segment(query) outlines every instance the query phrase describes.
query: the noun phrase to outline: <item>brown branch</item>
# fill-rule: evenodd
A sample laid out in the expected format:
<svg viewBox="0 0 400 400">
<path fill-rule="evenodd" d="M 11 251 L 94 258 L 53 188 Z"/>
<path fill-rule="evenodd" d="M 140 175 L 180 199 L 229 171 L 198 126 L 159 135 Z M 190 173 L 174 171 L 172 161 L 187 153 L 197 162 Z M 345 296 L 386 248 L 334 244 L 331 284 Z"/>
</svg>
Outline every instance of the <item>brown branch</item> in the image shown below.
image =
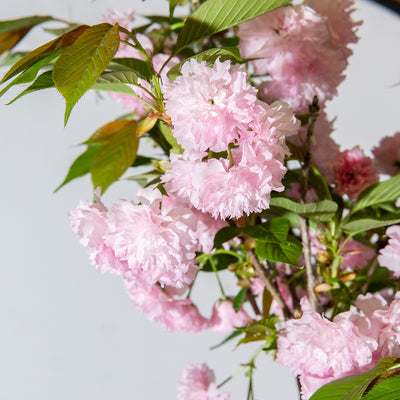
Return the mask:
<svg viewBox="0 0 400 400">
<path fill-rule="evenodd" d="M 315 277 L 311 259 L 311 252 L 308 228 L 308 220 L 304 217 L 299 215 L 304 258 L 306 271 L 308 296 L 311 304 L 316 311 L 320 313 L 320 307 L 318 299 L 314 291 L 315 284 Z M 311 159 L 311 155 L 310 151 L 312 138 L 314 131 L 315 123 L 319 114 L 318 98 L 315 95 L 313 101 L 309 108 L 309 113 L 310 113 L 306 144 L 306 152 L 302 168 L 301 185 L 301 203 L 306 203 L 306 197 L 308 186 L 308 181 Z"/>
<path fill-rule="evenodd" d="M 258 306 L 255 300 L 250 288 L 247 288 L 246 295 L 253 310 L 256 316 L 256 318 L 262 318 L 263 316 L 263 315 Z"/>
<path fill-rule="evenodd" d="M 285 302 L 275 282 L 273 282 L 270 275 L 269 270 L 262 265 L 259 261 L 257 256 L 254 250 L 247 250 L 247 255 L 249 259 L 253 265 L 259 277 L 263 282 L 275 301 L 276 301 L 278 305 L 282 310 L 285 320 L 289 319 L 294 318 L 293 314 Z"/>
</svg>

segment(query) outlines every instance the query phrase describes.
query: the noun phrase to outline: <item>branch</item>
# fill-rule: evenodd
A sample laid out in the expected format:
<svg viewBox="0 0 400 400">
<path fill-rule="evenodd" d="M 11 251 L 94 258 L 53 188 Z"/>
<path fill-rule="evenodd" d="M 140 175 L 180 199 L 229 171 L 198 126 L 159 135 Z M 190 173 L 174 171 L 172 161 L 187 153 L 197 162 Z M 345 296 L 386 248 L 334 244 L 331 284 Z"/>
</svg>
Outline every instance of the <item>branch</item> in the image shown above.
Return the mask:
<svg viewBox="0 0 400 400">
<path fill-rule="evenodd" d="M 308 230 L 308 220 L 304 217 L 299 215 L 302 240 L 306 271 L 307 283 L 307 290 L 309 299 L 314 309 L 318 312 L 320 312 L 320 307 L 317 296 L 314 291 L 315 283 L 315 278 L 311 258 L 311 252 L 309 235 Z M 310 113 L 306 144 L 306 152 L 302 169 L 301 184 L 301 202 L 306 204 L 306 197 L 308 186 L 308 180 L 311 158 L 310 148 L 316 120 L 319 114 L 318 98 L 315 95 L 313 101 L 309 108 L 309 113 Z"/>
<path fill-rule="evenodd" d="M 270 275 L 269 270 L 262 265 L 259 261 L 257 256 L 254 250 L 247 250 L 247 255 L 249 259 L 253 265 L 259 277 L 264 283 L 267 289 L 271 294 L 274 299 L 282 310 L 284 315 L 285 320 L 289 319 L 294 318 L 293 314 L 285 302 L 276 284 L 271 279 Z"/>
</svg>

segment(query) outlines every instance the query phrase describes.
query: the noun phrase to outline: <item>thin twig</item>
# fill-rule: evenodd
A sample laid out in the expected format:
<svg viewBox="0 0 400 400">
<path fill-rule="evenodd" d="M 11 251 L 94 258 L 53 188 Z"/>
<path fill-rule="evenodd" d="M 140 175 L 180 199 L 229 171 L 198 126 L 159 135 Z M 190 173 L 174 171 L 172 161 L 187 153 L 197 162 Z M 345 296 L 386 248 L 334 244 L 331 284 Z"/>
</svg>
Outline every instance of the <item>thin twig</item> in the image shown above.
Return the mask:
<svg viewBox="0 0 400 400">
<path fill-rule="evenodd" d="M 308 296 L 311 304 L 316 311 L 320 313 L 320 307 L 318 299 L 314 291 L 315 284 L 315 277 L 311 259 L 311 251 L 308 227 L 308 219 L 302 216 L 299 216 L 300 221 L 300 225 L 303 247 L 304 258 L 306 270 Z M 315 96 L 312 103 L 309 107 L 309 113 L 310 113 L 306 144 L 306 152 L 302 169 L 301 186 L 301 202 L 305 204 L 308 185 L 308 180 L 311 158 L 310 148 L 316 120 L 319 114 L 318 98 Z"/>
<path fill-rule="evenodd" d="M 247 298 L 256 316 L 256 318 L 262 318 L 263 316 L 255 300 L 250 288 L 247 288 L 246 293 Z"/>
<path fill-rule="evenodd" d="M 269 270 L 262 265 L 259 261 L 258 258 L 253 249 L 246 252 L 249 259 L 253 265 L 259 277 L 264 283 L 267 289 L 271 294 L 274 299 L 282 310 L 285 320 L 293 318 L 293 314 L 285 302 L 277 286 L 271 279 L 270 275 Z"/>
</svg>

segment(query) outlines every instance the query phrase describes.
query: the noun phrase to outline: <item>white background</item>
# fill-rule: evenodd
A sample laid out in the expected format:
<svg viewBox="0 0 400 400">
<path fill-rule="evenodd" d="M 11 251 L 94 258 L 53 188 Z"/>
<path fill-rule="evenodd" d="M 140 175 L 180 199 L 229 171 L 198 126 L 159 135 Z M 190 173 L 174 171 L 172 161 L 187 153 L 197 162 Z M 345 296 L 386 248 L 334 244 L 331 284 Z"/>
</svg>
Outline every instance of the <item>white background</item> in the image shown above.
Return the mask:
<svg viewBox="0 0 400 400">
<path fill-rule="evenodd" d="M 224 337 L 213 333 L 191 334 L 167 333 L 157 324 L 150 322 L 133 307 L 125 293 L 119 277 L 100 275 L 89 263 L 86 252 L 69 228 L 67 215 L 80 199 L 90 200 L 92 195 L 89 179 L 85 178 L 75 181 L 56 194 L 51 194 L 61 181 L 74 158 L 84 149 L 74 146 L 83 141 L 96 129 L 124 112 L 117 104 L 96 98 L 93 94 L 86 95 L 74 109 L 67 128 L 63 127 L 64 102 L 60 95 L 49 91 L 25 97 L 9 107 L 3 104 L 12 97 L 0 99 L 0 208 L 1 212 L 0 333 L 0 399 L 15 400 L 85 400 L 176 399 L 175 385 L 185 364 L 207 362 L 216 372 L 217 380 L 221 381 L 237 369 L 239 363 L 249 361 L 248 347 L 233 351 L 233 345 L 209 353 L 208 348 Z M 361 39 L 355 50 L 348 73 L 348 80 L 340 87 L 339 98 L 330 103 L 328 111 L 331 116 L 338 115 L 335 137 L 344 149 L 359 144 L 368 151 L 382 136 L 392 134 L 400 129 L 400 87 L 390 88 L 400 80 L 400 60 L 398 41 L 400 34 L 400 17 L 366 1 L 358 1 L 357 17 L 366 21 L 359 31 Z M 101 0 L 90 2 L 86 0 L 16 0 L 0 2 L 0 19 L 5 20 L 34 14 L 41 15 L 48 14 L 89 24 L 97 23 L 110 6 L 121 10 L 135 8 L 143 14 L 156 14 L 167 11 L 167 1 Z M 296 399 L 296 387 L 293 379 L 286 369 L 262 357 L 255 382 L 257 399 Z M 119 197 L 132 198 L 136 189 L 132 183 L 122 182 L 114 185 L 103 198 L 108 206 Z M 205 279 L 202 293 L 194 293 L 202 302 L 201 310 L 208 314 L 215 287 L 213 279 Z M 52 38 L 37 28 L 19 47 L 27 50 Z M 231 400 L 245 400 L 245 379 L 239 377 L 225 387 L 232 393 Z"/>
</svg>

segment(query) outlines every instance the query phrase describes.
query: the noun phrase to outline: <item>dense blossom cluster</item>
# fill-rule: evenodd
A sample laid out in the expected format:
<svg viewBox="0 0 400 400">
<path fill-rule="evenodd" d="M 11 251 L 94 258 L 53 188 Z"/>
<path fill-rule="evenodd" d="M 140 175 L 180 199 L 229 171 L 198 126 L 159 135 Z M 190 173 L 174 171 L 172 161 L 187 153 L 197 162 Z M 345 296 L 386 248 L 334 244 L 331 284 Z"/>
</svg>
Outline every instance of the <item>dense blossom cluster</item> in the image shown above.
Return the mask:
<svg viewBox="0 0 400 400">
<path fill-rule="evenodd" d="M 379 295 L 368 294 L 364 296 L 360 295 L 355 303 L 359 310 L 353 310 L 339 314 L 331 321 L 314 311 L 307 300 L 303 297 L 302 304 L 303 314 L 301 318 L 288 321 L 284 330 L 279 334 L 278 343 L 278 362 L 289 367 L 295 375 L 300 375 L 300 380 L 302 387 L 302 398 L 307 399 L 321 386 L 335 379 L 367 370 L 382 358 L 390 356 L 397 357 L 400 353 L 400 345 L 398 334 L 400 327 L 400 321 L 398 312 L 400 308 L 400 300 L 398 296 L 388 305 L 385 299 Z"/>
<path fill-rule="evenodd" d="M 340 222 L 320 220 L 304 232 L 298 233 L 298 220 L 290 212 L 292 241 L 288 240 L 289 254 L 300 240 L 305 244 L 309 241 L 310 259 L 316 267 L 314 273 L 329 288 L 318 298 L 326 314 L 317 312 L 303 273 L 296 268 L 306 264 L 304 255 L 280 263 L 278 251 L 258 267 L 268 269 L 268 277 L 259 275 L 250 255 L 258 256 L 257 245 L 240 230 L 246 223 L 252 227 L 275 217 L 268 214 L 273 192 L 284 192 L 288 198 L 301 203 L 313 203 L 329 198 L 330 205 L 341 195 L 335 218 L 346 218 L 361 192 L 379 181 L 379 174 L 395 175 L 400 165 L 400 132 L 385 138 L 372 150 L 373 160 L 358 146 L 342 151 L 332 136 L 333 124 L 323 107 L 336 94 L 352 51 L 348 44 L 356 43 L 358 22 L 352 20 L 353 0 L 306 0 L 300 4 L 282 7 L 241 24 L 238 29 L 240 56 L 253 60 L 245 67 L 228 60 L 198 61 L 193 57 L 182 64 L 178 77 L 172 82 L 166 75 L 167 70 L 180 62 L 178 57 L 170 57 L 148 36 L 138 33 L 135 42 L 123 32 L 116 58 L 133 58 L 149 63 L 157 75 L 151 83 L 139 78 L 136 86 L 131 86 L 137 96 L 118 93 L 111 94 L 112 98 L 122 103 L 142 121 L 152 109 L 171 137 L 163 137 L 173 148 L 156 168 L 160 175 L 159 179 L 137 193 L 139 204 L 129 200 L 119 200 L 108 210 L 100 200 L 100 189 L 96 190 L 94 203 L 81 202 L 70 215 L 72 228 L 89 251 L 91 261 L 101 271 L 122 276 L 128 295 L 134 304 L 168 331 L 195 332 L 206 330 L 229 333 L 262 320 L 268 325 L 268 314 L 280 322 L 276 325 L 278 361 L 289 368 L 300 380 L 303 400 L 308 399 L 321 386 L 336 379 L 367 370 L 384 357 L 400 357 L 400 297 L 387 290 L 369 294 L 367 284 L 353 292 L 349 288 L 359 272 L 366 281 L 376 272 L 388 268 L 394 278 L 400 277 L 400 224 L 386 229 L 386 246 L 383 227 L 378 233 L 379 241 L 368 235 L 354 238 L 341 231 Z M 218 231 L 230 226 L 238 231 L 238 237 L 224 241 L 225 256 L 241 254 L 224 269 L 235 271 L 242 298 L 226 297 L 215 265 L 211 265 L 221 287 L 221 297 L 215 301 L 209 317 L 204 316 L 191 298 L 191 288 L 203 264 L 199 262 L 201 254 L 215 255 L 214 238 Z M 179 400 L 229 400 L 230 396 L 216 387 L 214 373 L 203 363 L 186 367 L 177 387 Z M 309 160 L 318 184 L 299 183 L 300 169 L 293 169 L 285 184 L 284 179 L 288 169 L 287 159 L 291 156 L 305 165 Z M 340 312 L 334 306 L 336 299 L 328 292 L 332 288 L 346 288 L 349 297 L 359 295 L 350 311 Z M 133 12 L 122 14 L 114 11 L 104 19 L 132 31 Z M 271 248 L 279 242 L 277 236 L 265 238 Z M 316 97 L 320 109 L 314 115 L 310 103 L 316 106 Z M 387 205 L 379 211 L 384 214 L 395 205 Z M 338 268 L 329 278 L 325 277 L 334 269 L 333 262 Z M 350 279 L 338 282 L 345 273 Z M 153 82 L 160 83 L 157 94 Z M 267 286 L 271 275 L 274 283 Z M 288 313 L 297 317 L 288 320 Z"/>
<path fill-rule="evenodd" d="M 348 63 L 347 59 L 352 52 L 348 47 L 349 43 L 358 41 L 354 31 L 359 23 L 353 21 L 349 16 L 352 12 L 352 1 L 342 0 L 337 2 L 319 1 L 310 1 L 290 7 L 280 8 L 240 25 L 239 29 L 240 49 L 243 56 L 247 58 L 257 58 L 253 63 L 255 74 L 261 76 L 269 75 L 271 79 L 263 79 L 260 85 L 262 98 L 269 101 L 280 99 L 288 102 L 295 111 L 301 113 L 306 111 L 314 96 L 317 95 L 321 104 L 323 104 L 337 94 L 337 87 L 344 78 L 343 73 Z"/>
</svg>

